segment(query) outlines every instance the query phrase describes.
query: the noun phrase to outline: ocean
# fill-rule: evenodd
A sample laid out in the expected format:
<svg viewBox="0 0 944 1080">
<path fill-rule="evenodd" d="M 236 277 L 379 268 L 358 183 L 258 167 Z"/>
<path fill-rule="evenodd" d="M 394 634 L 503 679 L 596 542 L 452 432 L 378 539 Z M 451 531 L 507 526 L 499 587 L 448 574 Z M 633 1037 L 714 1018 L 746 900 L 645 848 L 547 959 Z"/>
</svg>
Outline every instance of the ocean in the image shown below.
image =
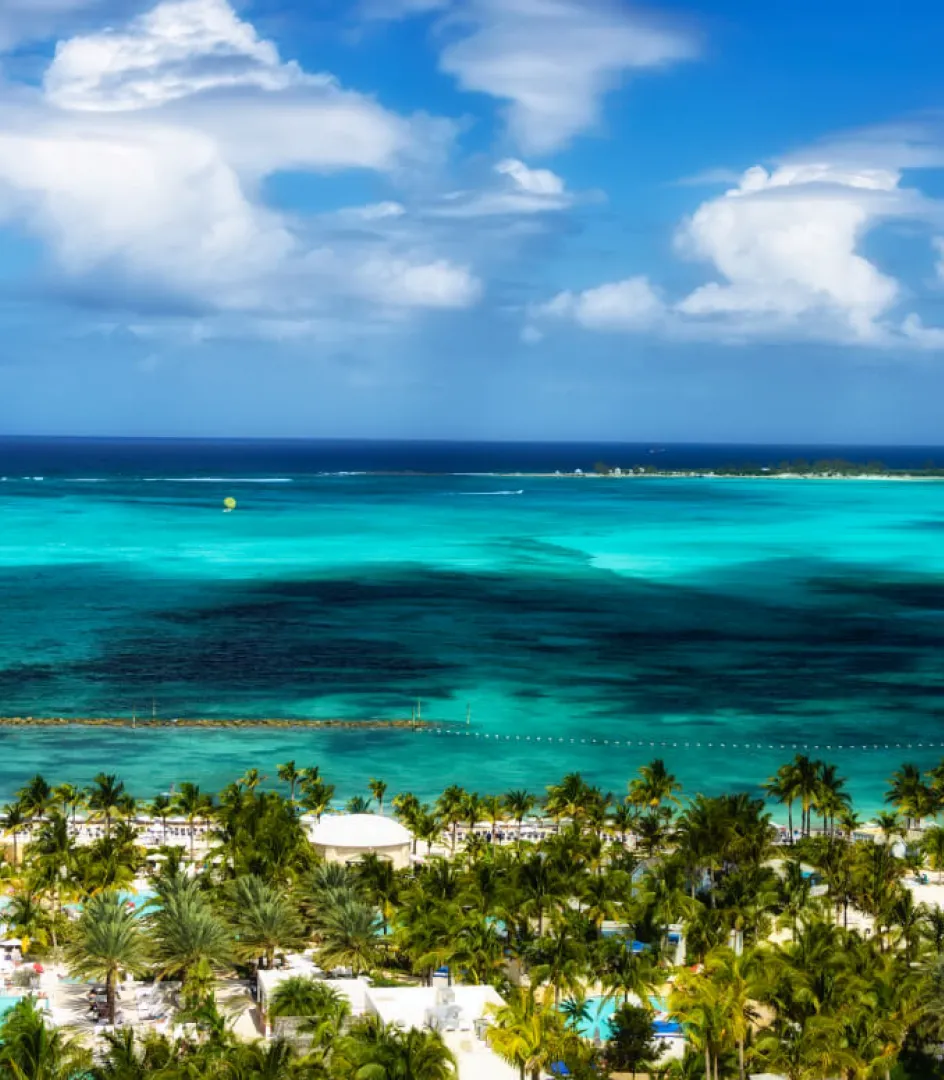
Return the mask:
<svg viewBox="0 0 944 1080">
<path fill-rule="evenodd" d="M 888 775 L 904 760 L 927 767 L 944 757 L 944 482 L 527 478 L 502 473 L 590 470 L 595 462 L 675 468 L 837 457 L 904 468 L 944 461 L 942 448 L 798 447 L 5 439 L 0 448 L 0 716 L 137 716 L 137 729 L 0 729 L 0 796 L 6 797 L 38 770 L 52 781 L 87 781 L 98 771 L 116 772 L 142 798 L 186 779 L 217 789 L 252 765 L 274 778 L 277 762 L 317 765 L 343 798 L 364 793 L 371 776 L 428 798 L 454 782 L 486 793 L 524 786 L 536 792 L 571 770 L 619 795 L 640 764 L 660 755 L 691 791 L 752 790 L 797 750 L 835 761 L 863 810 L 879 808 Z M 418 709 L 424 720 L 449 722 L 441 733 L 400 730 L 147 728 L 148 718 L 406 718 Z"/>
</svg>

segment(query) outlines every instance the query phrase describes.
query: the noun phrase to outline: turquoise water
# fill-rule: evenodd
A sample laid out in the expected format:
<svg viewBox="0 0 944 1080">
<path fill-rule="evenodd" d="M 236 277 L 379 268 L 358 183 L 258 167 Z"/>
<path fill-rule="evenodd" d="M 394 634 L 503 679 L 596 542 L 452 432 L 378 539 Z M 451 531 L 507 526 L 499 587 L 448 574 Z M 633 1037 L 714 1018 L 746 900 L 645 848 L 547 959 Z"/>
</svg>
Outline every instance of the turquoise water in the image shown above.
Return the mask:
<svg viewBox="0 0 944 1080">
<path fill-rule="evenodd" d="M 572 769 L 617 792 L 642 762 L 660 754 L 692 790 L 757 784 L 797 748 L 835 759 L 866 808 L 878 806 L 888 773 L 904 759 L 927 765 L 943 757 L 944 483 L 530 479 L 493 476 L 323 476 L 279 460 L 174 457 L 131 462 L 124 448 L 31 461 L 29 447 L 11 464 L 0 448 L 0 669 L 0 715 L 323 718 L 408 716 L 419 700 L 424 718 L 473 722 L 458 732 L 158 729 L 0 730 L 0 794 L 8 794 L 32 774 L 84 782 L 103 768 L 120 773 L 134 792 L 145 797 L 187 778 L 215 788 L 252 765 L 273 776 L 276 763 L 318 764 L 344 797 L 364 790 L 371 775 L 427 796 L 456 781 L 483 791 L 542 786 Z M 220 512 L 226 495 L 239 500 L 234 514 Z M 560 467 L 577 464 L 568 449 Z"/>
<path fill-rule="evenodd" d="M 586 999 L 587 1016 L 577 1024 L 577 1032 L 585 1038 L 593 1039 L 600 1038 L 605 1041 L 609 1037 L 612 1017 L 621 1004 L 615 998 L 599 996 Z M 681 1025 L 669 1020 L 657 1019 L 653 1024 L 656 1037 L 668 1037 L 681 1034 Z M 665 1013 L 665 1003 L 656 998 L 650 998 L 650 1005 L 658 1013 Z"/>
<path fill-rule="evenodd" d="M 0 995 L 0 1018 L 12 1009 L 23 1000 L 23 996 L 8 996 Z M 35 1003 L 38 1008 L 44 1011 L 48 1009 L 48 1004 L 46 1000 L 35 999 Z"/>
</svg>

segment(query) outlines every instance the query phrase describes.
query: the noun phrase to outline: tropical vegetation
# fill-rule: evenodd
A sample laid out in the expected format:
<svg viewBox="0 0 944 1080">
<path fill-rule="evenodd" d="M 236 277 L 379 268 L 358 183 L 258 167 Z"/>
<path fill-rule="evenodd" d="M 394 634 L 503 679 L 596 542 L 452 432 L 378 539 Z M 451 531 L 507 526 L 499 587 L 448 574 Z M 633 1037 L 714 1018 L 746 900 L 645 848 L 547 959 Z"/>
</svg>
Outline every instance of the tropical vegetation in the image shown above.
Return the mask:
<svg viewBox="0 0 944 1080">
<path fill-rule="evenodd" d="M 687 795 L 661 759 L 643 765 L 621 793 L 605 792 L 574 772 L 539 794 L 521 789 L 483 796 L 452 785 L 429 803 L 374 778 L 350 806 L 357 814 L 390 809 L 417 839 L 417 857 L 403 870 L 373 854 L 350 866 L 323 862 L 308 840 L 306 823 L 331 811 L 335 793 L 316 767 L 282 764 L 271 779 L 253 770 L 212 796 L 190 783 L 147 804 L 136 801 L 118 777 L 102 773 L 87 790 L 34 777 L 2 812 L 7 844 L 0 874 L 9 893 L 2 919 L 30 961 L 62 963 L 75 977 L 102 984 L 104 1018 L 112 1022 L 97 1055 L 71 1032 L 52 1028 L 30 997 L 8 1012 L 0 1025 L 0 1074 L 23 1080 L 175 1080 L 179 1077 L 295 1077 L 316 1080 L 441 1080 L 456 1076 L 455 1058 L 439 1033 L 386 1026 L 374 1017 L 354 1017 L 346 998 L 317 977 L 297 973 L 282 981 L 267 1004 L 268 1040 L 238 1039 L 221 1001 L 226 985 L 253 984 L 290 954 L 306 951 L 325 971 L 338 969 L 388 985 L 430 985 L 435 979 L 493 985 L 499 996 L 488 1018 L 488 1043 L 525 1080 L 566 1071 L 575 1078 L 639 1072 L 681 1080 L 742 1080 L 756 1072 L 797 1080 L 926 1080 L 944 1076 L 944 910 L 922 902 L 915 880 L 944 872 L 944 765 L 927 773 L 905 764 L 889 780 L 886 811 L 866 830 L 835 767 L 799 754 L 755 792 Z M 120 987 L 128 980 L 173 987 L 185 1039 L 121 1026 Z M 147 875 L 151 900 L 137 911 L 128 904 L 129 889 Z M 684 1033 L 684 1052 L 670 1059 L 662 1036 L 667 1030 Z M 612 1002 L 613 1020 L 594 1027 L 587 1019 L 601 1003 Z M 151 848 L 142 841 L 142 818 L 150 818 Z"/>
</svg>

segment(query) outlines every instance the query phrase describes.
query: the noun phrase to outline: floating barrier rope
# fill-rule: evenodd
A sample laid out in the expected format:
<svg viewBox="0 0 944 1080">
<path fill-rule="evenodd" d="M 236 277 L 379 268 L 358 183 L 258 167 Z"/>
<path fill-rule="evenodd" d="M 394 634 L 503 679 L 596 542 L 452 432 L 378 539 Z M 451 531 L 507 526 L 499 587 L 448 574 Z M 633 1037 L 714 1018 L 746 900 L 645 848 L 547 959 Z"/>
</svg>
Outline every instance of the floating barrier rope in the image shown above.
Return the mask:
<svg viewBox="0 0 944 1080">
<path fill-rule="evenodd" d="M 577 738 L 573 737 L 509 734 L 505 734 L 468 730 L 460 730 L 428 726 L 415 729 L 415 734 L 424 734 L 439 737 L 467 738 L 500 742 L 534 742 L 539 743 L 605 746 L 635 748 L 756 750 L 848 752 L 925 749 L 944 749 L 944 742 L 871 743 L 853 744 L 768 743 L 736 742 L 609 739 L 590 737 Z"/>
</svg>

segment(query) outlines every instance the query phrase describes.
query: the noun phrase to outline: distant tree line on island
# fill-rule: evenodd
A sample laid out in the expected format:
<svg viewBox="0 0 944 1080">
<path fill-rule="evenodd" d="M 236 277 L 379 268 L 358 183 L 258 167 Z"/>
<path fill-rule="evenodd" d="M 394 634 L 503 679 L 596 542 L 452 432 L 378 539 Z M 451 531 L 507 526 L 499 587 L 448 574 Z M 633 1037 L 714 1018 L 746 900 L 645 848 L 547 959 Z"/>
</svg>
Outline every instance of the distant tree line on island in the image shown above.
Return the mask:
<svg viewBox="0 0 944 1080">
<path fill-rule="evenodd" d="M 658 468 L 652 465 L 634 465 L 627 467 L 614 467 L 602 461 L 595 462 L 593 472 L 599 475 L 653 475 L 657 476 L 698 475 L 754 477 L 792 475 L 836 477 L 877 476 L 944 477 L 944 468 L 929 460 L 923 466 L 915 468 L 892 468 L 879 461 L 854 462 L 839 458 L 810 460 L 800 459 L 782 461 L 774 465 L 762 465 L 751 462 L 705 467 Z"/>
</svg>

